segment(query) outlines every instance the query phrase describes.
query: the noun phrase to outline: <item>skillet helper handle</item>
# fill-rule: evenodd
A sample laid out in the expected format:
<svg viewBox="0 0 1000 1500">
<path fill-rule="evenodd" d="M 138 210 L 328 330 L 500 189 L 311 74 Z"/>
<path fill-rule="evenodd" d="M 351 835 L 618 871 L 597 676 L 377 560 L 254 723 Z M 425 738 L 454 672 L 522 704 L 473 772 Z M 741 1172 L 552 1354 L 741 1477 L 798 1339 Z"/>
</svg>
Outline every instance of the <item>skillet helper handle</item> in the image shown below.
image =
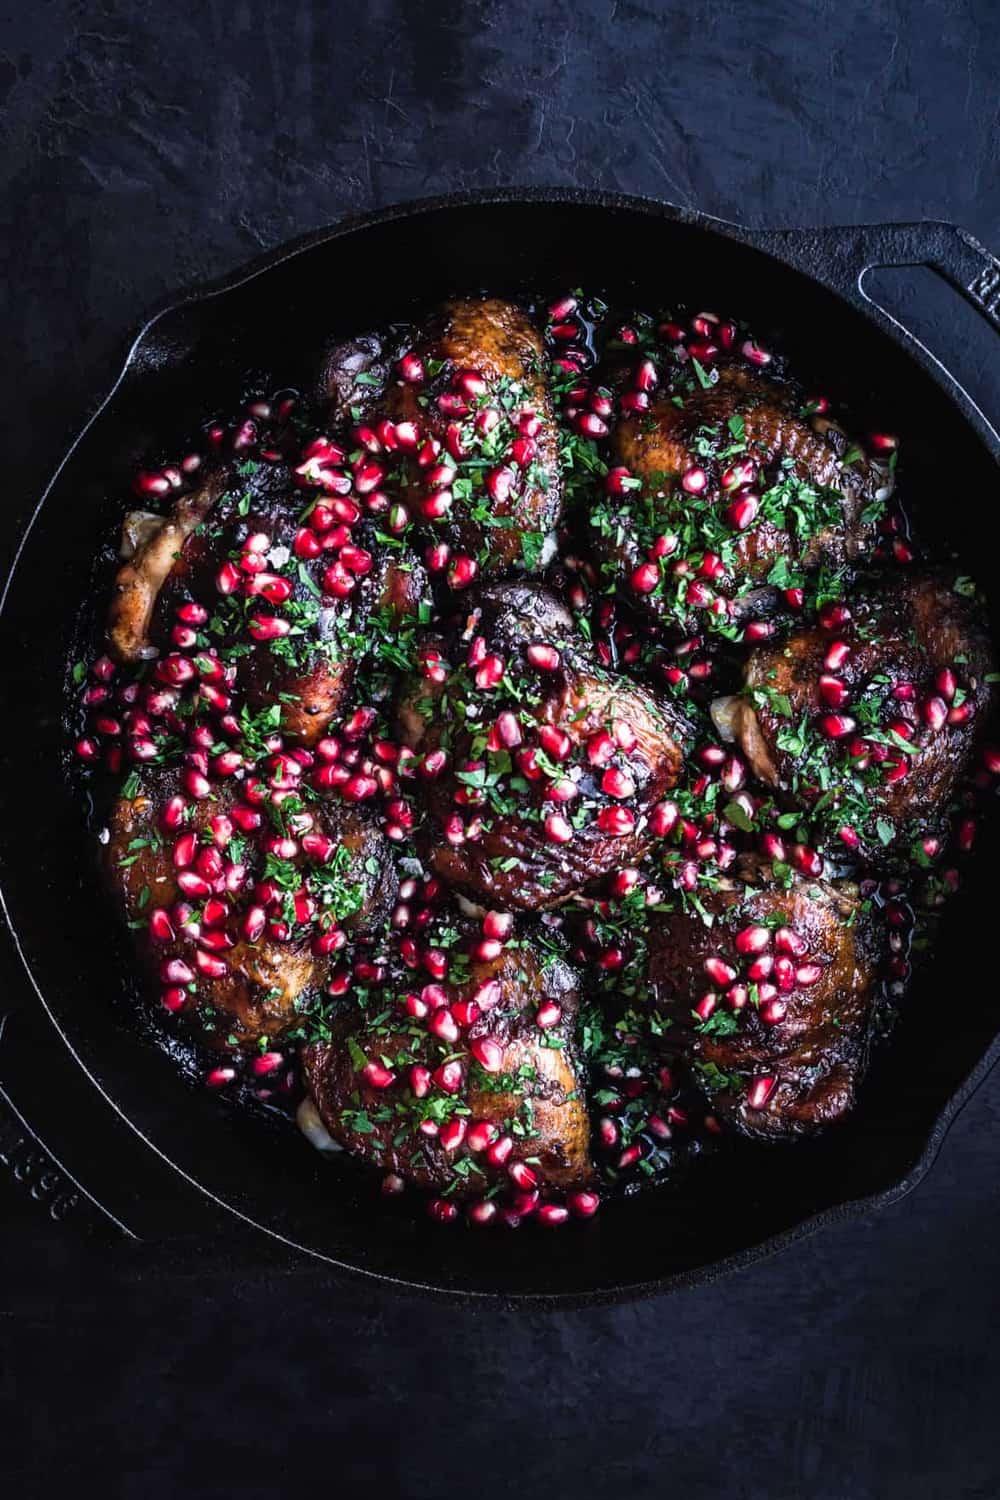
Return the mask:
<svg viewBox="0 0 1000 1500">
<path fill-rule="evenodd" d="M 47 1147 L 23 1111 L 17 1073 L 16 1016 L 0 1014 L 0 1174 L 55 1223 L 69 1221 L 87 1236 L 114 1229 L 128 1231 L 88 1193 L 84 1190 L 62 1163 Z"/>
<path fill-rule="evenodd" d="M 217 1233 L 221 1214 L 208 1197 L 195 1190 L 114 1112 L 37 1006 L 5 1001 L 0 1009 L 0 1174 L 54 1222 L 76 1231 L 85 1239 L 112 1245 L 173 1241 L 179 1245 Z"/>
<path fill-rule="evenodd" d="M 1000 333 L 1000 262 L 974 236 L 947 221 L 928 221 L 908 223 L 826 228 L 814 230 L 779 230 L 766 235 L 764 248 L 805 271 L 818 274 L 844 296 L 865 307 L 876 305 L 862 287 L 867 271 L 885 267 L 927 266 L 943 278 L 996 330 Z"/>
</svg>

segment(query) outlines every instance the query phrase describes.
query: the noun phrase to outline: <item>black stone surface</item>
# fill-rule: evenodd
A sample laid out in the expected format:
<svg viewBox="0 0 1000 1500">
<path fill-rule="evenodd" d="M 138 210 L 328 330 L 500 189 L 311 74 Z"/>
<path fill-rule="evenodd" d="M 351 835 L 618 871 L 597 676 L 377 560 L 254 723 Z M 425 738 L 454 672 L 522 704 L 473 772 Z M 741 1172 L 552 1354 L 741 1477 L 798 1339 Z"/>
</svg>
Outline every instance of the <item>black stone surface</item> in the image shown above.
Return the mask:
<svg viewBox="0 0 1000 1500">
<path fill-rule="evenodd" d="M 70 433 L 99 399 L 150 306 L 343 213 L 453 189 L 508 184 L 599 186 L 669 198 L 755 225 L 943 217 L 1000 246 L 997 122 L 1000 16 L 994 0 L 686 0 L 472 0 L 370 2 L 41 0 L 7 10 L 0 32 L 2 118 L 5 479 L 0 545 L 5 556 Z M 469 1494 L 684 1496 L 686 1500 L 988 1500 L 1000 1492 L 994 1413 L 1000 1386 L 997 1328 L 1000 1243 L 1000 1079 L 990 1079 L 964 1110 L 925 1184 L 895 1208 L 813 1239 L 735 1278 L 635 1307 L 542 1315 L 415 1301 L 263 1255 L 251 1265 L 216 1250 L 169 1256 L 54 1222 L 37 1173 L 0 1177 L 0 1480 L 11 1497 L 101 1493 L 114 1497 L 271 1497 L 305 1490 L 429 1497 Z M 879 286 L 998 419 L 1000 391 L 995 339 L 928 274 L 906 274 Z M 983 981 L 995 989 L 995 944 L 984 934 Z M 16 1133 L 6 1126 L 0 1149 L 20 1170 Z"/>
</svg>

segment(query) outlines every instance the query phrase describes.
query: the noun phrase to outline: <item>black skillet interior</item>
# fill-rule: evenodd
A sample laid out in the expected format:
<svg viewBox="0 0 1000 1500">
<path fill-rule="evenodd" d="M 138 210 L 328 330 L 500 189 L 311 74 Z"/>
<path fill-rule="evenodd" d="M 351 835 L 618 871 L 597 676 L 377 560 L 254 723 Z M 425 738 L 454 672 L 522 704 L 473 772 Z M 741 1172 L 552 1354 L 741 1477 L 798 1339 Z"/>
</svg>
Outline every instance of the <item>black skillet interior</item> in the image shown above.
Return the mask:
<svg viewBox="0 0 1000 1500">
<path fill-rule="evenodd" d="M 918 1174 L 943 1130 L 942 1116 L 971 1071 L 986 1072 L 997 1029 L 994 995 L 982 980 L 982 933 L 989 930 L 988 839 L 944 921 L 933 963 L 913 990 L 891 1044 L 880 1053 L 852 1119 L 825 1139 L 786 1151 L 741 1147 L 700 1166 L 682 1186 L 613 1204 L 580 1232 L 469 1235 L 432 1226 L 410 1208 L 386 1207 L 369 1179 L 347 1160 L 321 1161 L 293 1130 L 236 1113 L 181 1079 L 168 1057 L 136 1034 L 131 963 L 94 877 L 94 851 L 63 769 L 65 675 L 80 609 L 92 589 L 94 552 L 118 533 L 131 468 L 146 449 L 187 433 L 243 386 L 249 371 L 271 372 L 281 385 L 302 379 L 321 340 L 410 315 L 454 291 L 518 292 L 585 284 L 649 307 L 680 300 L 736 313 L 790 353 L 821 389 L 904 436 L 904 479 L 920 524 L 938 549 L 954 548 L 970 574 L 983 569 L 975 534 L 997 484 L 994 459 L 952 399 L 894 340 L 833 293 L 709 222 L 654 206 L 594 200 L 470 202 L 402 212 L 317 242 L 222 293 L 197 299 L 156 319 L 139 341 L 121 385 L 68 459 L 29 533 L 11 585 L 2 628 L 19 730 L 5 734 L 0 859 L 11 921 L 39 994 L 81 1062 L 122 1113 L 171 1164 L 251 1224 L 226 1216 L 233 1235 L 259 1235 L 260 1226 L 344 1266 L 411 1284 L 457 1292 L 549 1297 L 617 1296 L 670 1285 L 749 1253 L 859 1199 L 895 1195 Z M 116 1178 L 130 1173 L 134 1227 L 144 1234 L 187 1234 L 197 1221 L 199 1192 L 138 1147 L 149 1164 L 149 1190 L 134 1176 L 137 1146 L 128 1131 L 106 1132 L 107 1105 L 90 1085 L 76 1091 L 70 1119 L 48 1098 L 49 1127 L 74 1143 L 87 1186 L 114 1200 Z"/>
</svg>

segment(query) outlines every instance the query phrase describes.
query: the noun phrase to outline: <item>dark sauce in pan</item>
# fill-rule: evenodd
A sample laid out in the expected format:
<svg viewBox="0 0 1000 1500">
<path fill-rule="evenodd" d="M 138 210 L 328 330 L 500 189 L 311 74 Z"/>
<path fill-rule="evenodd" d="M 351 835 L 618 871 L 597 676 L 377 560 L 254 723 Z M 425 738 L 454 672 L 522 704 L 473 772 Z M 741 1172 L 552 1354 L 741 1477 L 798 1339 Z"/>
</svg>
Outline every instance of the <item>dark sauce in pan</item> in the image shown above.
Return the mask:
<svg viewBox="0 0 1000 1500">
<path fill-rule="evenodd" d="M 103 617 L 88 630 L 68 686 L 79 793 L 142 954 L 139 1024 L 231 1106 L 303 1119 L 303 1049 L 326 1049 L 343 1144 L 380 1167 L 384 1192 L 422 1184 L 438 1221 L 559 1223 L 595 1212 L 601 1194 L 675 1181 L 703 1151 L 743 1137 L 790 1139 L 837 1119 L 904 997 L 913 964 L 973 842 L 978 804 L 1000 772 L 987 732 L 991 674 L 982 667 L 975 585 L 910 535 L 905 467 L 894 435 L 862 432 L 736 322 L 691 308 L 639 313 L 578 292 L 519 303 L 541 335 L 520 381 L 500 373 L 510 327 L 478 367 L 423 355 L 419 327 L 397 325 L 330 345 L 315 371 L 280 371 L 300 389 L 251 373 L 239 404 L 176 449 L 152 455 L 135 480 L 136 508 L 164 516 L 224 468 L 221 492 L 179 547 L 147 627 L 159 651 L 124 666 L 107 656 Z M 550 670 L 542 641 L 526 681 L 464 626 L 466 609 L 502 579 L 543 581 L 572 616 L 580 651 L 602 679 L 651 695 L 684 745 L 683 770 L 654 809 L 643 805 L 627 734 L 605 751 L 596 732 L 565 753 L 580 762 L 567 803 L 548 801 L 529 829 L 554 847 L 602 816 L 595 877 L 560 904 L 496 901 L 430 873 L 425 833 L 429 756 L 404 750 L 393 695 L 407 674 L 436 681 L 427 642 L 441 640 L 448 672 L 469 677 L 474 730 L 478 692 L 519 711 L 466 763 L 447 840 L 459 851 L 482 836 L 475 824 L 537 804 L 536 779 L 560 787 L 557 728 L 526 763 L 523 737 Z M 864 972 L 864 1015 L 847 1042 L 827 1014 L 816 1051 L 795 1054 L 795 1006 L 837 958 L 786 926 L 793 891 L 857 935 L 848 955 Z M 905 579 L 926 575 L 955 597 L 974 644 L 917 688 L 882 666 L 852 695 L 840 668 L 899 629 L 915 678 L 930 647 L 914 629 Z M 794 694 L 743 680 L 752 653 L 791 652 L 809 629 L 822 635 L 820 697 L 800 714 Z M 359 665 L 318 739 L 282 727 L 326 701 L 310 672 L 316 638 Z M 878 813 L 886 775 L 904 782 L 917 755 L 951 757 L 943 795 L 899 819 Z M 750 702 L 784 774 L 772 787 L 733 735 L 722 703 Z M 294 955 L 305 978 L 281 1026 L 272 1025 L 276 994 L 255 966 L 261 943 Z M 161 857 L 183 886 L 163 911 L 129 873 Z M 657 472 L 645 457 L 674 416 L 679 413 L 684 466 Z M 525 1014 L 486 1004 L 483 975 L 503 964 Z M 637 824 L 655 830 L 634 860 L 599 860 Z M 253 1003 L 215 1004 L 237 967 Z M 134 827 L 114 823 L 113 809 L 150 796 Z M 109 539 L 95 593 L 108 594 L 117 562 Z M 771 455 L 761 413 L 775 405 L 780 426 Z M 837 485 L 809 482 L 809 461 L 829 465 Z M 768 1062 L 768 1026 L 788 1041 Z M 288 542 L 251 527 L 268 516 Z M 823 1090 L 839 1067 L 848 1091 Z"/>
</svg>

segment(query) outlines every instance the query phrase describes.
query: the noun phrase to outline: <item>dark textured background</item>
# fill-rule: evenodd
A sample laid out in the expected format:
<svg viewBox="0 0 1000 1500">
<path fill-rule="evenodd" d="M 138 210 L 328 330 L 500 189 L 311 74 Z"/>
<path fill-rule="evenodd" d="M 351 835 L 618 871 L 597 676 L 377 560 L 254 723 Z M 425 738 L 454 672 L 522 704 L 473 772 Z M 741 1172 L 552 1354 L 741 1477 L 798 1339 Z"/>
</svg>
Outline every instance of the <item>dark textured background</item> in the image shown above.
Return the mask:
<svg viewBox="0 0 1000 1500">
<path fill-rule="evenodd" d="M 671 0 L 478 0 L 154 3 L 36 0 L 8 7 L 0 35 L 4 186 L 3 549 L 151 304 L 346 212 L 452 189 L 514 183 L 598 186 L 661 196 L 755 225 L 943 216 L 1000 248 L 997 118 L 1000 18 L 996 0 Z M 110 1497 L 271 1497 L 304 1487 L 421 1497 L 469 1493 L 681 1495 L 688 1500 L 986 1500 L 1000 1493 L 997 1443 L 1000 1077 L 991 1079 L 959 1118 L 931 1175 L 908 1200 L 709 1287 L 634 1307 L 562 1314 L 517 1314 L 400 1298 L 303 1268 L 165 1256 L 55 1227 L 25 1186 L 1 1179 L 0 1480 L 18 1498 L 101 1488 Z M 1000 399 L 994 343 L 928 274 L 887 280 L 884 289 L 998 418 Z"/>
</svg>

